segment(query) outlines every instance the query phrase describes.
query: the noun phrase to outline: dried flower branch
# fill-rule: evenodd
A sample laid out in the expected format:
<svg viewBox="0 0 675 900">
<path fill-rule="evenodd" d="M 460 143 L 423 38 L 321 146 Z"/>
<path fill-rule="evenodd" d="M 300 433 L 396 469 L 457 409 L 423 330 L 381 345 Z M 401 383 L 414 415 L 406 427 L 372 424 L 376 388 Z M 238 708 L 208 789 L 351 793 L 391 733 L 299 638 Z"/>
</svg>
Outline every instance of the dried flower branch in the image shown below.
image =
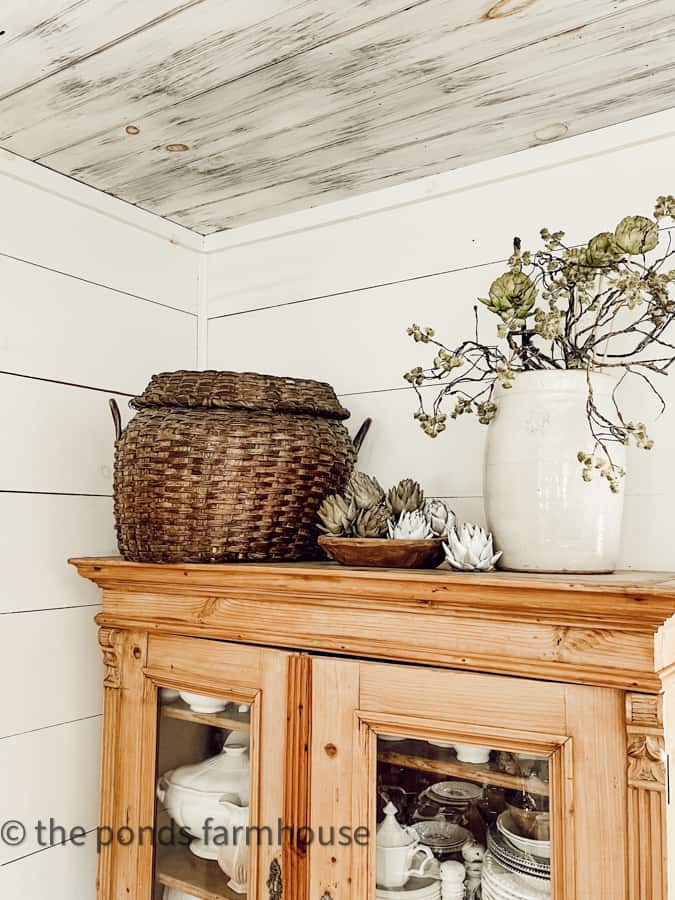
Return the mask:
<svg viewBox="0 0 675 900">
<path fill-rule="evenodd" d="M 498 411 L 492 395 L 496 383 L 508 390 L 520 372 L 548 369 L 581 369 L 587 372 L 588 394 L 586 407 L 591 448 L 578 451 L 584 480 L 590 480 L 596 472 L 607 480 L 611 490 L 617 492 L 624 470 L 613 462 L 610 447 L 613 441 L 649 450 L 653 445 L 643 422 L 626 421 L 617 396 L 617 388 L 630 376 L 643 380 L 665 408 L 664 402 L 652 379 L 656 375 L 666 375 L 675 361 L 675 344 L 668 339 L 668 332 L 675 319 L 675 300 L 671 299 L 671 286 L 675 279 L 675 270 L 663 271 L 673 253 L 671 232 L 660 227 L 663 219 L 675 219 L 675 196 L 657 197 L 653 218 L 627 215 L 612 232 L 600 232 L 579 248 L 565 245 L 563 231 L 541 230 L 544 249 L 534 252 L 523 250 L 517 237 L 507 270 L 491 284 L 488 296 L 478 301 L 499 319 L 496 344 L 482 344 L 478 334 L 478 306 L 474 307 L 476 319 L 476 336 L 452 349 L 437 339 L 433 328 L 413 324 L 407 331 L 414 341 L 432 345 L 435 354 L 430 368 L 415 367 L 403 376 L 416 391 L 419 403 L 415 416 L 424 432 L 434 438 L 446 429 L 448 414 L 442 411 L 445 402 L 451 398 L 450 418 L 475 413 L 481 423 L 488 425 Z M 617 369 L 620 376 L 613 394 L 613 414 L 599 410 L 594 399 L 591 372 Z M 426 409 L 421 388 L 435 383 L 440 386 L 430 409 Z"/>
</svg>

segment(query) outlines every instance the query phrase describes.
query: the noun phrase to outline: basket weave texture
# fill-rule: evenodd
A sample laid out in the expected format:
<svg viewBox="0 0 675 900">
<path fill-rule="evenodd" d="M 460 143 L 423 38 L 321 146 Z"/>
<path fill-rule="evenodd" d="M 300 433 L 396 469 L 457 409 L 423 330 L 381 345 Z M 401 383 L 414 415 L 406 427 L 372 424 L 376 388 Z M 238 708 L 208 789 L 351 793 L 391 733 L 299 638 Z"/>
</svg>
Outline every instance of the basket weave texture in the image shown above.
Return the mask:
<svg viewBox="0 0 675 900">
<path fill-rule="evenodd" d="M 356 453 L 342 420 L 349 416 L 328 384 L 248 373 L 182 371 L 155 375 L 142 395 L 129 404 L 138 411 L 115 444 L 114 504 L 119 550 L 125 559 L 146 562 L 200 562 L 313 559 L 322 555 L 317 543 L 318 506 L 327 494 L 342 491 L 353 468 Z"/>
</svg>

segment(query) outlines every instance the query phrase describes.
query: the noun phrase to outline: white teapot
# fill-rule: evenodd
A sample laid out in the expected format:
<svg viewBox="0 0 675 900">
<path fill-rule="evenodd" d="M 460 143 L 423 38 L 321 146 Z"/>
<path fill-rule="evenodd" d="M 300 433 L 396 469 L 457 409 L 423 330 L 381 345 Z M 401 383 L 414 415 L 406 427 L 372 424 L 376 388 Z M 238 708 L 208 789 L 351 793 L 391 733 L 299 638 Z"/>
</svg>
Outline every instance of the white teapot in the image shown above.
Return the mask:
<svg viewBox="0 0 675 900">
<path fill-rule="evenodd" d="M 221 804 L 225 811 L 225 826 L 227 833 L 227 841 L 218 848 L 217 862 L 221 869 L 229 878 L 228 886 L 233 892 L 246 893 L 248 881 L 248 842 L 247 827 L 249 823 L 249 806 L 240 806 L 228 800 L 222 800 Z"/>
<path fill-rule="evenodd" d="M 389 802 L 384 809 L 385 819 L 378 827 L 376 837 L 376 882 L 380 887 L 389 888 L 403 887 L 411 876 L 424 876 L 435 861 L 435 857 L 429 847 L 419 844 L 419 837 L 415 831 L 401 826 L 396 817 L 397 808 Z M 421 856 L 425 857 L 415 867 L 415 860 Z"/>
</svg>

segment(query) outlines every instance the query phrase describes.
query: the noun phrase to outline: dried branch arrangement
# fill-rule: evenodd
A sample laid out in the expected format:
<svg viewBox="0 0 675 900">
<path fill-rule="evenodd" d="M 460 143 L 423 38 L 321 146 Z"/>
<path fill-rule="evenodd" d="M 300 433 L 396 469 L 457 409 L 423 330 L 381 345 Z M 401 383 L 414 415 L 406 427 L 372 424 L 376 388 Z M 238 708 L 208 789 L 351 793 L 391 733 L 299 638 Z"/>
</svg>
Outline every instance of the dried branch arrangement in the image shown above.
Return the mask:
<svg viewBox="0 0 675 900">
<path fill-rule="evenodd" d="M 621 407 L 620 388 L 627 377 L 639 378 L 658 399 L 662 412 L 666 405 L 654 382 L 654 376 L 667 374 L 675 359 L 675 345 L 667 337 L 675 316 L 675 302 L 669 295 L 675 272 L 666 268 L 673 253 L 671 231 L 663 226 L 664 220 L 675 218 L 675 196 L 658 197 L 653 217 L 627 216 L 613 230 L 597 234 L 583 247 L 566 246 L 564 231 L 541 230 L 544 249 L 533 252 L 522 249 L 520 240 L 516 237 L 508 271 L 498 277 L 489 288 L 489 296 L 478 300 L 499 319 L 495 344 L 485 344 L 479 339 L 478 306 L 474 307 L 476 323 L 474 338 L 450 348 L 436 338 L 434 329 L 413 324 L 407 331 L 414 341 L 432 345 L 436 352 L 430 368 L 415 367 L 403 376 L 417 391 L 419 404 L 415 417 L 426 434 L 435 437 L 446 429 L 445 401 L 452 400 L 451 419 L 474 413 L 482 424 L 489 424 L 498 410 L 492 395 L 497 384 L 509 389 L 520 372 L 548 369 L 585 370 L 588 387 L 586 410 L 589 427 L 589 446 L 578 451 L 584 480 L 590 480 L 595 472 L 606 478 L 612 491 L 617 492 L 624 470 L 612 461 L 611 443 L 632 444 L 647 450 L 654 446 L 643 422 L 628 421 Z M 617 372 L 612 411 L 600 410 L 594 399 L 591 372 Z M 439 386 L 430 410 L 426 408 L 421 388 L 430 384 Z"/>
</svg>

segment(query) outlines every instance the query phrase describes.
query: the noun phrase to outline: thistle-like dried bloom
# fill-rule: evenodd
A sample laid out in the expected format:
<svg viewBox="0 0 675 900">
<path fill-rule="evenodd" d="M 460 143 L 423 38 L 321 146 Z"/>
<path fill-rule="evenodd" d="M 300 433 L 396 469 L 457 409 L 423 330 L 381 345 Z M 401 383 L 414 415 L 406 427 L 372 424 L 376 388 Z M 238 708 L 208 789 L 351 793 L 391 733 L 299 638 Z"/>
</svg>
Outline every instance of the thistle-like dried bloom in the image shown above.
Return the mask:
<svg viewBox="0 0 675 900">
<path fill-rule="evenodd" d="M 384 502 L 379 505 L 366 509 L 361 509 L 358 513 L 352 527 L 353 533 L 355 537 L 366 538 L 377 538 L 386 537 L 388 533 L 388 527 L 391 520 L 389 510 Z"/>
<path fill-rule="evenodd" d="M 418 482 L 409 478 L 402 480 L 394 487 L 389 490 L 388 495 L 388 503 L 393 514 L 396 518 L 403 513 L 418 510 L 422 505 L 424 501 L 424 494 L 422 489 Z"/>
<path fill-rule="evenodd" d="M 359 510 L 364 510 L 369 509 L 382 503 L 385 499 L 385 493 L 381 486 L 376 478 L 365 473 L 356 471 L 352 475 L 347 485 L 345 495 L 348 499 L 352 499 Z"/>
<path fill-rule="evenodd" d="M 489 299 L 480 300 L 492 312 L 498 315 L 505 321 L 513 319 L 525 319 L 534 305 L 536 298 L 536 287 L 528 275 L 522 272 L 506 272 L 495 280 L 489 288 Z"/>
<path fill-rule="evenodd" d="M 632 255 L 647 253 L 656 247 L 659 239 L 657 222 L 642 216 L 627 216 L 617 225 L 614 236 L 617 244 L 622 250 Z"/>
<path fill-rule="evenodd" d="M 426 519 L 434 537 L 447 538 L 449 531 L 454 528 L 456 520 L 455 514 L 443 500 L 434 498 L 435 499 L 427 499 L 424 504 L 423 509 Z"/>
<path fill-rule="evenodd" d="M 358 512 L 353 501 L 336 494 L 325 498 L 319 509 L 318 514 L 322 524 L 318 527 L 323 532 L 336 536 L 345 536 L 350 534 L 352 524 Z"/>
<path fill-rule="evenodd" d="M 451 567 L 460 571 L 492 571 L 503 553 L 494 551 L 492 535 L 488 533 L 478 525 L 464 523 L 460 530 L 454 529 L 450 532 L 448 542 L 443 544 L 446 558 Z"/>
<path fill-rule="evenodd" d="M 423 511 L 419 509 L 402 513 L 396 523 L 390 521 L 388 527 L 389 537 L 393 539 L 410 540 L 424 540 L 433 538 L 433 534 Z"/>
</svg>

